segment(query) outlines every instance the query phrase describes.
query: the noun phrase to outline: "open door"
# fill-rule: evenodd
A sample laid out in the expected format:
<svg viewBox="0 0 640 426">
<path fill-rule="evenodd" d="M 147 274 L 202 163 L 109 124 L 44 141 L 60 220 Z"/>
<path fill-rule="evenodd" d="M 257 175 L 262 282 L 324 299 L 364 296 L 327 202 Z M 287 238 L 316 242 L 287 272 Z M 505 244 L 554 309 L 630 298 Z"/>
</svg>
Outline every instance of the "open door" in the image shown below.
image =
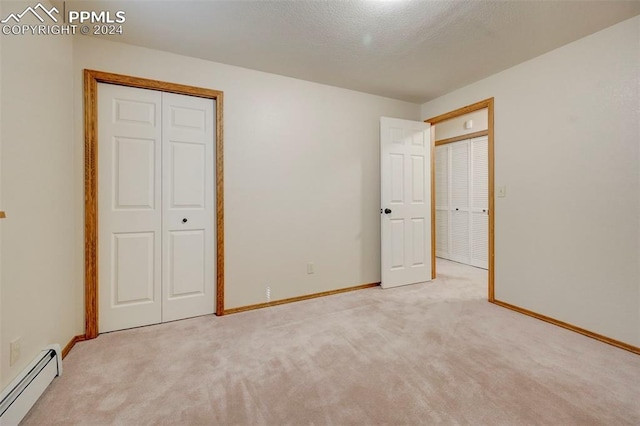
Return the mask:
<svg viewBox="0 0 640 426">
<path fill-rule="evenodd" d="M 381 169 L 381 287 L 387 288 L 428 281 L 432 278 L 431 253 L 431 158 L 430 124 L 405 120 L 380 117 Z"/>
</svg>

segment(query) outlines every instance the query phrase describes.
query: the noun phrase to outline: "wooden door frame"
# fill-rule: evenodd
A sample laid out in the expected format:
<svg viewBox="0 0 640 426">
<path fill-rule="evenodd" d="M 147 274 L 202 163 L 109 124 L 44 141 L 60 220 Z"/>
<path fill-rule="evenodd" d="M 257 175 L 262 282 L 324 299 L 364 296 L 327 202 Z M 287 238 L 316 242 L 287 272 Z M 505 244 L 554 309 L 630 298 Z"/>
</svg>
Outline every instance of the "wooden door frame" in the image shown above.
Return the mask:
<svg viewBox="0 0 640 426">
<path fill-rule="evenodd" d="M 436 279 L 436 252 L 435 218 L 436 212 L 435 201 L 435 130 L 434 126 L 439 123 L 476 111 L 487 108 L 488 114 L 488 128 L 486 132 L 478 132 L 454 138 L 438 141 L 438 145 L 485 135 L 485 133 L 488 137 L 488 188 L 489 192 L 488 245 L 489 254 L 488 263 L 488 300 L 493 303 L 495 299 L 494 283 L 495 281 L 495 257 L 494 250 L 495 228 L 495 202 L 494 179 L 494 97 L 424 120 L 431 125 L 431 217 L 432 275 L 432 279 Z"/>
<path fill-rule="evenodd" d="M 98 83 L 105 83 L 211 99 L 216 101 L 216 147 L 215 151 L 216 181 L 216 315 L 224 315 L 224 229 L 223 142 L 223 92 L 215 90 L 136 77 L 85 69 L 84 74 L 84 120 L 85 144 L 85 339 L 92 339 L 98 336 L 98 186 L 97 166 L 98 162 L 98 113 L 97 109 L 98 93 Z"/>
</svg>

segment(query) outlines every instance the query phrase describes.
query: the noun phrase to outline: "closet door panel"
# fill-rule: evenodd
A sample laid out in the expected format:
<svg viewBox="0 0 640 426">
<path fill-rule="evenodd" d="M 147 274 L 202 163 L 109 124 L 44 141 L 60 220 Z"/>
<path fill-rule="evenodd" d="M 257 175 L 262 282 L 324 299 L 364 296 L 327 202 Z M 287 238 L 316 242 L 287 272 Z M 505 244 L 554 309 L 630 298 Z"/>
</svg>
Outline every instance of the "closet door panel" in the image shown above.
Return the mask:
<svg viewBox="0 0 640 426">
<path fill-rule="evenodd" d="M 469 213 L 466 211 L 454 211 L 451 212 L 451 236 L 450 259 L 459 262 L 469 264 L 470 247 L 469 240 Z"/>
<path fill-rule="evenodd" d="M 470 203 L 471 201 L 470 256 L 470 264 L 474 266 L 486 269 L 488 268 L 488 137 L 481 137 L 470 140 L 471 158 L 471 169 L 470 171 L 471 185 Z"/>
<path fill-rule="evenodd" d="M 451 210 L 450 229 L 450 259 L 464 263 L 469 263 L 470 248 L 469 247 L 470 242 L 469 235 L 470 228 L 469 219 L 469 196 L 470 192 L 469 181 L 469 145 L 468 141 L 463 141 L 450 144 L 451 158 L 450 170 L 451 188 L 450 206 Z"/>
<path fill-rule="evenodd" d="M 449 228 L 449 217 L 450 215 L 448 210 L 436 210 L 436 256 L 443 258 L 448 259 L 450 254 L 449 239 L 450 235 Z"/>
<path fill-rule="evenodd" d="M 470 140 L 471 156 L 471 189 L 471 206 L 475 209 L 488 209 L 488 141 L 486 137 Z"/>
<path fill-rule="evenodd" d="M 436 256 L 449 259 L 449 240 L 450 236 L 449 227 L 450 229 L 449 220 L 450 213 L 449 201 L 450 193 L 449 189 L 450 183 L 449 175 L 450 171 L 449 162 L 449 147 L 446 145 L 436 147 L 435 157 L 436 201 L 436 219 Z"/>
<path fill-rule="evenodd" d="M 214 100 L 167 93 L 163 93 L 163 250 L 163 321 L 168 321 L 213 313 L 215 304 L 215 198 L 215 164 L 215 107 Z"/>
<path fill-rule="evenodd" d="M 488 268 L 488 213 L 476 212 L 471 213 L 471 229 L 470 265 L 486 269 Z"/>
<path fill-rule="evenodd" d="M 451 206 L 454 210 L 465 211 L 469 208 L 469 146 L 468 141 L 464 141 L 450 144 L 451 156 Z"/>
<path fill-rule="evenodd" d="M 99 83 L 98 88 L 98 211 L 99 218 L 98 245 L 99 333 L 152 324 L 161 322 L 161 111 L 161 93 L 149 90 Z"/>
</svg>

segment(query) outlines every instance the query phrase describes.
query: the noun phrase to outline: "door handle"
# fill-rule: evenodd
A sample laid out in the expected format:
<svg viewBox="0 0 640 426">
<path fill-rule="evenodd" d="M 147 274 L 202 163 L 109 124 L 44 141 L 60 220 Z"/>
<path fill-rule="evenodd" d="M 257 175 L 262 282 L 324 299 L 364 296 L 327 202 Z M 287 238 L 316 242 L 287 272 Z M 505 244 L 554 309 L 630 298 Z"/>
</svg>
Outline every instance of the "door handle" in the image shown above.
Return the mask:
<svg viewBox="0 0 640 426">
<path fill-rule="evenodd" d="M 187 218 L 183 218 L 182 221 L 182 223 L 187 223 L 188 221 L 188 219 Z"/>
<path fill-rule="evenodd" d="M 388 208 L 385 208 L 384 212 L 385 214 L 389 214 L 392 213 L 392 210 Z"/>
</svg>

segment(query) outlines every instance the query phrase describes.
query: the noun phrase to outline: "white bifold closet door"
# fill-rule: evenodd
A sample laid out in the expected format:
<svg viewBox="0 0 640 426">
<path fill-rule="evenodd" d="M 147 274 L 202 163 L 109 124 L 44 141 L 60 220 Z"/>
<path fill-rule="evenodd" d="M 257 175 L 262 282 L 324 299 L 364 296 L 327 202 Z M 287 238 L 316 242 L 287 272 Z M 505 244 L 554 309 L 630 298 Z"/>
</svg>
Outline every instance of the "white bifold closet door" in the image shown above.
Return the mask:
<svg viewBox="0 0 640 426">
<path fill-rule="evenodd" d="M 437 146 L 436 149 L 436 256 L 487 269 L 488 265 L 488 139 L 483 137 Z"/>
<path fill-rule="evenodd" d="M 215 193 L 214 189 L 215 105 L 213 100 L 100 83 L 98 89 L 98 118 L 99 306 L 99 332 L 105 332 L 213 313 L 215 302 Z"/>
</svg>

